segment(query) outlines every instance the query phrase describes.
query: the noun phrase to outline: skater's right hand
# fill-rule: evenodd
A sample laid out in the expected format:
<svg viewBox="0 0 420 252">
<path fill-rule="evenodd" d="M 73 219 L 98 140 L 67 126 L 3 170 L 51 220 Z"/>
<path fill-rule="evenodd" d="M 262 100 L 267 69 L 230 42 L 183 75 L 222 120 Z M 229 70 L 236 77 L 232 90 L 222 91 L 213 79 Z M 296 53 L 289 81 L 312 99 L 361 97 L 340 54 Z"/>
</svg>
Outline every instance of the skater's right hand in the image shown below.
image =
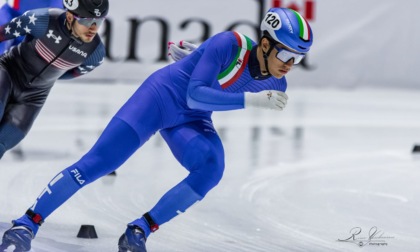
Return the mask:
<svg viewBox="0 0 420 252">
<path fill-rule="evenodd" d="M 247 92 L 244 93 L 245 97 L 245 108 L 251 107 L 255 107 L 282 111 L 285 107 L 287 103 L 288 97 L 285 93 L 280 91 L 274 90 L 266 90 L 257 93 L 253 93 Z"/>
<path fill-rule="evenodd" d="M 168 45 L 168 56 L 170 56 L 174 61 L 178 61 L 183 58 L 187 56 L 191 53 L 198 48 L 198 46 L 194 44 L 190 43 L 186 41 L 180 41 L 178 44 L 178 45 L 173 42 L 169 42 Z"/>
</svg>

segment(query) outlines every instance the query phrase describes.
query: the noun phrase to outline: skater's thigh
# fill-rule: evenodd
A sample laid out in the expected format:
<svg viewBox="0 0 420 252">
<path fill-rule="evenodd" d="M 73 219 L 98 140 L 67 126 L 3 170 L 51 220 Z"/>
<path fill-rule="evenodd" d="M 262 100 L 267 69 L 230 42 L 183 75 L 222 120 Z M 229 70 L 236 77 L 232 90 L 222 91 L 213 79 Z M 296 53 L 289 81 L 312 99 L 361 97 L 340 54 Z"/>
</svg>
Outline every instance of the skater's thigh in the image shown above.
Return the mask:
<svg viewBox="0 0 420 252">
<path fill-rule="evenodd" d="M 4 69 L 0 67 L 0 120 L 3 116 L 3 115 L 8 99 L 9 95 L 11 91 L 11 80 L 8 73 Z"/>
<path fill-rule="evenodd" d="M 151 88 L 142 85 L 129 99 L 120 109 L 117 113 L 115 117 L 119 118 L 125 122 L 133 128 L 137 134 L 140 141 L 140 147 L 157 131 L 162 128 L 163 121 L 159 103 L 155 93 Z"/>
<path fill-rule="evenodd" d="M 182 165 L 191 171 L 193 164 L 197 162 L 205 162 L 211 159 L 218 166 L 223 167 L 224 159 L 224 150 L 220 139 L 211 122 L 207 120 L 198 120 L 192 122 L 186 123 L 175 127 L 162 130 L 160 132 L 162 136 L 170 148 L 173 154 Z"/>
</svg>

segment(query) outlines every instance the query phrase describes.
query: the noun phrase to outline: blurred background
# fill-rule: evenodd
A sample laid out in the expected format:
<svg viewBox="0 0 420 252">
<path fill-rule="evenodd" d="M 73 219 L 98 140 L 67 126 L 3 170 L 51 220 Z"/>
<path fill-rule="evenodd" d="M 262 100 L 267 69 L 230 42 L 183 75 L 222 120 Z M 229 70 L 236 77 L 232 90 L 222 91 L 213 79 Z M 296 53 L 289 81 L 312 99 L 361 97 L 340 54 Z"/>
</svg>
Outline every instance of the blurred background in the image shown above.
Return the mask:
<svg viewBox="0 0 420 252">
<path fill-rule="evenodd" d="M 234 29 L 247 35 L 254 40 L 258 40 L 259 23 L 264 13 L 271 7 L 289 7 L 297 10 L 310 22 L 315 38 L 313 46 L 304 64 L 288 76 L 291 88 L 302 87 L 328 87 L 332 88 L 343 87 L 348 88 L 363 87 L 416 88 L 418 83 L 416 67 L 416 47 L 418 24 L 416 17 L 419 6 L 416 0 L 392 1 L 372 0 L 368 1 L 356 0 L 347 1 L 321 0 L 270 0 L 192 1 L 188 0 L 172 1 L 138 1 L 134 2 L 122 0 L 115 3 L 111 1 L 111 8 L 107 24 L 104 28 L 103 36 L 108 48 L 108 59 L 105 65 L 85 77 L 90 79 L 127 80 L 141 81 L 153 70 L 167 63 L 166 53 L 167 41 L 185 40 L 198 43 L 219 32 L 229 29 Z"/>
</svg>

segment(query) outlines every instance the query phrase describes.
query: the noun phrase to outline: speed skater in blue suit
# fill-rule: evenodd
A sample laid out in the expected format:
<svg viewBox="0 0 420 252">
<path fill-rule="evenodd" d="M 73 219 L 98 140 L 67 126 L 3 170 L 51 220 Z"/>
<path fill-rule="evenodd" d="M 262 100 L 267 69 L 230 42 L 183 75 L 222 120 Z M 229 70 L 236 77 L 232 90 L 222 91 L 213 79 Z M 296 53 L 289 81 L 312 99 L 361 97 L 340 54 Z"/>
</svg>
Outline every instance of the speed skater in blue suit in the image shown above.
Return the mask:
<svg viewBox="0 0 420 252">
<path fill-rule="evenodd" d="M 179 60 L 151 74 L 112 118 L 95 144 L 81 159 L 55 176 L 23 216 L 12 221 L 13 226 L 4 233 L 1 249 L 13 244 L 27 252 L 31 247 L 31 243 L 45 219 L 84 186 L 117 169 L 155 133 L 159 132 L 180 164 L 189 172 L 187 176 L 163 195 L 155 206 L 138 218 L 130 222 L 118 242 L 119 252 L 127 251 L 146 252 L 146 239 L 161 226 L 203 199 L 209 191 L 217 185 L 222 178 L 225 167 L 225 159 L 223 145 L 213 125 L 211 116 L 213 111 L 226 111 L 253 107 L 271 109 L 280 111 L 284 109 L 288 98 L 285 93 L 287 85 L 285 77 L 294 64 L 298 64 L 309 51 L 313 41 L 312 31 L 308 23 L 298 12 L 283 8 L 271 8 L 266 14 L 261 23 L 262 36 L 257 44 L 245 35 L 232 31 L 222 32 L 211 37 L 192 51 L 170 44 L 169 53 Z"/>
</svg>

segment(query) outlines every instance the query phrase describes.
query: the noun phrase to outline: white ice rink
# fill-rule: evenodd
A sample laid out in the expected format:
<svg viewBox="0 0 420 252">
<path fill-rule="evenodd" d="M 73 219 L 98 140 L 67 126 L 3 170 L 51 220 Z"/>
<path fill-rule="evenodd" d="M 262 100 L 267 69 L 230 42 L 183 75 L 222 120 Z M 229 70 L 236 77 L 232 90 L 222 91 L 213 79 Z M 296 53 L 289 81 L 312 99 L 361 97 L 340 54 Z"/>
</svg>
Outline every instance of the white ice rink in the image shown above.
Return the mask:
<svg viewBox="0 0 420 252">
<path fill-rule="evenodd" d="M 413 145 L 420 142 L 420 92 L 411 90 L 380 90 L 376 89 L 349 90 L 311 90 L 293 89 L 289 91 L 289 104 L 284 112 L 249 110 L 214 113 L 214 123 L 224 143 L 226 155 L 226 168 L 224 177 L 218 187 L 211 191 L 204 200 L 162 227 L 148 238 L 147 246 L 150 252 L 218 252 L 337 251 L 420 251 L 420 159 L 411 153 Z M 85 85 L 57 83 L 31 132 L 18 148 L 6 154 L 0 162 L 0 231 L 5 231 L 12 219 L 22 215 L 54 175 L 77 160 L 88 150 L 111 117 L 135 89 L 135 85 L 120 84 L 103 86 L 92 84 Z M 50 252 L 113 252 L 117 251 L 117 242 L 127 223 L 149 210 L 166 191 L 185 176 L 186 172 L 175 160 L 158 133 L 117 171 L 117 176 L 107 176 L 84 188 L 49 217 L 33 242 L 33 252 Z M 95 225 L 99 239 L 75 238 L 82 223 Z M 352 242 L 339 242 L 353 237 Z M 360 241 L 366 246 L 358 247 Z"/>
</svg>

